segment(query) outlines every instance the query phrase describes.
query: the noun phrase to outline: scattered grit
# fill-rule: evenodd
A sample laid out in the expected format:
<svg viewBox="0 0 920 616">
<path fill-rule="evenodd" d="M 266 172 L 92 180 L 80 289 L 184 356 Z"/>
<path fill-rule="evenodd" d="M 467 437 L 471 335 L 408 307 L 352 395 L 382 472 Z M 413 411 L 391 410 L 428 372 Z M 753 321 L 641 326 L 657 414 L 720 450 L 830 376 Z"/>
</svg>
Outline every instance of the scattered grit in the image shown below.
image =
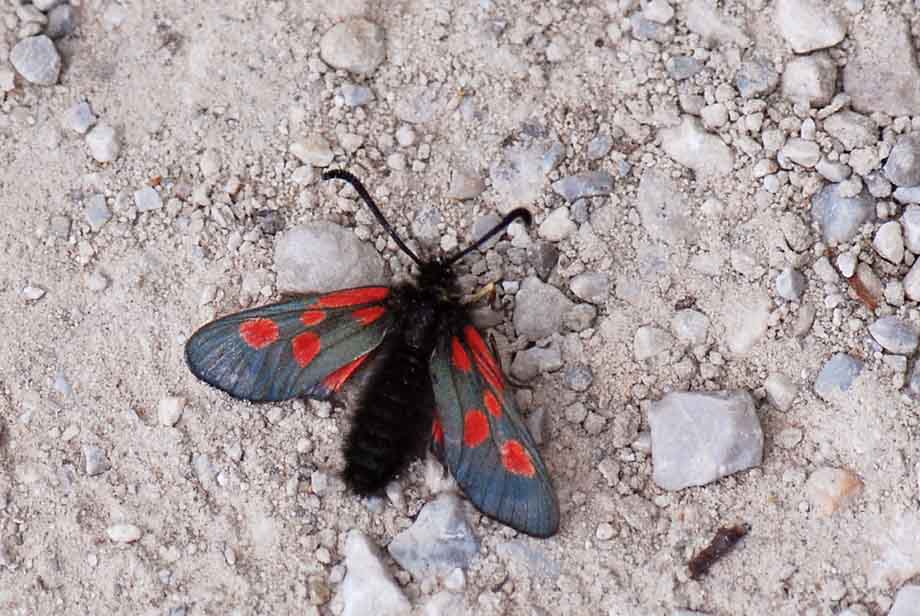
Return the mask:
<svg viewBox="0 0 920 616">
<path fill-rule="evenodd" d="M 584 2 L 409 2 L 232 0 L 209 6 L 175 0 L 122 4 L 108 0 L 9 0 L 0 7 L 0 611 L 6 614 L 462 614 L 734 615 L 763 614 L 920 615 L 920 362 L 916 361 L 920 320 L 920 8 L 917 3 L 862 0 L 615 0 Z M 271 301 L 284 292 L 322 290 L 406 276 L 411 266 L 347 188 L 320 184 L 320 172 L 345 167 L 365 180 L 402 236 L 428 255 L 456 250 L 517 205 L 535 213 L 531 229 L 517 224 L 463 266 L 461 282 L 470 291 L 496 281 L 497 295 L 475 318 L 493 333 L 558 489 L 564 520 L 556 538 L 534 541 L 478 515 L 433 460 L 421 460 L 380 498 L 364 502 L 347 493 L 338 475 L 353 386 L 332 404 L 300 401 L 259 407 L 236 401 L 195 381 L 182 364 L 182 345 L 191 331 L 216 315 Z M 722 527 L 742 524 L 751 532 L 704 576 L 692 580 L 686 565 Z"/>
</svg>

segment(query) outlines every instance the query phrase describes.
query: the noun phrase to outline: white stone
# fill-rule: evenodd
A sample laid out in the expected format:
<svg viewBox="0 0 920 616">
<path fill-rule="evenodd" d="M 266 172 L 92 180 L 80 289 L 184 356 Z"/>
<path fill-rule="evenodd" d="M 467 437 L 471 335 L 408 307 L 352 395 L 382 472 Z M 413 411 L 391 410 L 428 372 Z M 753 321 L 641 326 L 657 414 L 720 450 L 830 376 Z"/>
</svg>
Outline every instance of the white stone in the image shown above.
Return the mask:
<svg viewBox="0 0 920 616">
<path fill-rule="evenodd" d="M 183 397 L 167 397 L 160 400 L 158 407 L 158 418 L 161 425 L 171 427 L 175 425 L 179 420 L 186 404 L 186 399 Z"/>
<path fill-rule="evenodd" d="M 776 409 L 784 412 L 790 409 L 797 394 L 798 389 L 794 382 L 786 375 L 779 373 L 771 373 L 764 384 L 768 399 Z"/>
<path fill-rule="evenodd" d="M 112 541 L 118 543 L 132 543 L 138 541 L 142 535 L 141 529 L 135 525 L 131 524 L 117 524 L 109 527 L 106 531 L 107 534 Z"/>
<path fill-rule="evenodd" d="M 378 616 L 402 616 L 411 612 L 411 605 L 399 587 L 391 578 L 380 559 L 377 549 L 366 535 L 356 530 L 351 530 L 347 536 L 345 546 L 345 562 L 347 572 L 341 587 L 344 605 L 342 616 L 364 616 L 371 614 Z"/>
<path fill-rule="evenodd" d="M 98 124 L 85 136 L 85 141 L 93 158 L 98 162 L 103 163 L 114 161 L 118 156 L 120 152 L 120 143 L 117 137 L 116 132 L 112 127 L 106 124 Z"/>
<path fill-rule="evenodd" d="M 699 119 L 686 115 L 680 125 L 673 128 L 667 128 L 660 131 L 662 146 L 667 155 L 679 163 L 691 169 L 700 177 L 718 177 L 730 174 L 734 163 L 734 157 L 729 147 L 718 137 L 705 131 Z"/>
<path fill-rule="evenodd" d="M 895 264 L 900 264 L 904 255 L 904 243 L 901 226 L 897 221 L 888 221 L 881 226 L 876 233 L 873 242 L 873 246 L 880 256 Z"/>
<path fill-rule="evenodd" d="M 818 0 L 777 0 L 775 11 L 776 23 L 780 32 L 796 53 L 804 53 L 833 46 L 842 41 L 846 33 L 846 24 L 831 11 L 827 4 Z"/>
</svg>

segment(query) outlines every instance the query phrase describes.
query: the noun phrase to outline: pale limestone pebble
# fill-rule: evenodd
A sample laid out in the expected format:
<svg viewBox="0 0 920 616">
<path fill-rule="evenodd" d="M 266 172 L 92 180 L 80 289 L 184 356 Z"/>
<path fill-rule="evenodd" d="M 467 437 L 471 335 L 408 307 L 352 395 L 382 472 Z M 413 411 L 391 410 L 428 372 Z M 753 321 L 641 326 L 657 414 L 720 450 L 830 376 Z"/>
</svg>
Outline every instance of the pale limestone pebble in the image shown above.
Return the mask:
<svg viewBox="0 0 920 616">
<path fill-rule="evenodd" d="M 576 175 L 567 176 L 552 184 L 553 191 L 571 203 L 583 198 L 611 194 L 613 190 L 614 177 L 605 171 L 594 171 Z"/>
<path fill-rule="evenodd" d="M 587 272 L 577 275 L 570 280 L 570 289 L 574 295 L 583 300 L 594 304 L 603 305 L 605 304 L 609 295 L 611 284 L 610 275 L 605 272 Z"/>
<path fill-rule="evenodd" d="M 637 361 L 643 361 L 669 351 L 674 347 L 674 339 L 666 330 L 653 326 L 642 326 L 636 330 L 634 341 L 634 355 Z"/>
<path fill-rule="evenodd" d="M 845 506 L 861 493 L 863 488 L 863 483 L 857 475 L 846 469 L 827 467 L 821 467 L 814 471 L 809 477 L 805 485 L 806 496 L 814 511 L 820 516 L 830 516 Z"/>
<path fill-rule="evenodd" d="M 115 129 L 106 124 L 97 124 L 86 134 L 85 141 L 92 157 L 98 162 L 103 163 L 114 161 L 118 156 L 121 149 L 121 145 L 117 135 Z"/>
<path fill-rule="evenodd" d="M 143 534 L 140 528 L 135 525 L 122 523 L 113 525 L 107 528 L 106 533 L 110 540 L 116 543 L 133 543 L 139 540 Z"/>
<path fill-rule="evenodd" d="M 782 298 L 789 301 L 800 301 L 805 290 L 806 280 L 802 274 L 791 267 L 786 267 L 777 277 L 775 281 L 775 287 L 778 295 Z"/>
<path fill-rule="evenodd" d="M 892 192 L 892 184 L 884 176 L 882 172 L 873 172 L 866 175 L 864 179 L 867 188 L 872 196 L 881 199 L 891 196 Z"/>
<path fill-rule="evenodd" d="M 158 419 L 161 425 L 168 427 L 172 427 L 178 422 L 182 415 L 186 402 L 185 397 L 170 396 L 161 399 L 158 404 Z"/>
<path fill-rule="evenodd" d="M 643 6 L 642 11 L 643 17 L 648 20 L 661 24 L 666 24 L 674 17 L 674 10 L 667 0 L 645 0 L 642 4 Z"/>
<path fill-rule="evenodd" d="M 723 127 L 728 121 L 728 110 L 724 104 L 720 103 L 714 103 L 701 108 L 700 115 L 706 129 L 717 129 Z"/>
<path fill-rule="evenodd" d="M 887 260 L 895 264 L 900 264 L 904 256 L 904 242 L 901 225 L 895 221 L 888 221 L 879 227 L 873 240 L 873 246 L 878 254 Z"/>
<path fill-rule="evenodd" d="M 338 141 L 343 150 L 351 154 L 355 153 L 364 143 L 364 137 L 355 133 L 349 132 L 344 132 L 337 134 Z"/>
<path fill-rule="evenodd" d="M 760 465 L 763 452 L 763 433 L 751 395 L 742 391 L 726 391 L 712 393 L 690 392 L 670 393 L 649 405 L 648 420 L 651 430 L 653 481 L 662 489 L 670 491 L 706 484 L 733 473 Z"/>
<path fill-rule="evenodd" d="M 790 138 L 780 151 L 779 156 L 781 166 L 784 159 L 803 166 L 807 168 L 813 168 L 820 159 L 821 153 L 820 147 L 817 143 L 797 138 Z"/>
<path fill-rule="evenodd" d="M 199 168 L 203 176 L 207 178 L 217 175 L 220 171 L 222 166 L 222 159 L 219 151 L 213 148 L 207 148 L 204 152 L 199 160 Z"/>
<path fill-rule="evenodd" d="M 876 122 L 869 116 L 848 110 L 841 110 L 826 118 L 823 122 L 823 128 L 830 135 L 842 143 L 847 151 L 862 147 L 873 146 L 879 140 L 879 128 Z"/>
<path fill-rule="evenodd" d="M 908 187 L 900 187 L 896 189 L 892 195 L 896 201 L 905 204 L 915 204 L 920 203 L 920 185 L 916 186 Z"/>
<path fill-rule="evenodd" d="M 855 274 L 858 261 L 857 256 L 851 252 L 846 252 L 838 255 L 835 262 L 836 262 L 837 268 L 843 278 L 850 278 Z"/>
<path fill-rule="evenodd" d="M 386 57 L 386 36 L 382 27 L 363 18 L 352 18 L 335 25 L 325 33 L 320 41 L 320 56 L 324 62 L 335 68 L 366 76 L 373 74 Z"/>
<path fill-rule="evenodd" d="M 910 187 L 920 185 L 920 134 L 911 134 L 899 138 L 892 149 L 884 167 L 885 176 L 898 187 Z"/>
<path fill-rule="evenodd" d="M 830 161 L 827 157 L 822 156 L 821 160 L 815 165 L 815 170 L 824 178 L 833 183 L 843 182 L 851 176 L 852 170 L 847 164 L 843 163 Z"/>
<path fill-rule="evenodd" d="M 771 373 L 764 383 L 764 387 L 769 401 L 776 409 L 784 412 L 789 410 L 798 392 L 798 388 L 791 378 L 781 373 Z"/>
<path fill-rule="evenodd" d="M 856 174 L 864 177 L 880 167 L 881 160 L 877 148 L 873 147 L 855 148 L 850 154 L 848 163 L 853 169 Z"/>
<path fill-rule="evenodd" d="M 842 41 L 846 33 L 846 24 L 823 2 L 816 0 L 777 0 L 775 8 L 776 23 L 780 32 L 796 53 L 804 53 L 833 46 Z"/>
<path fill-rule="evenodd" d="M 752 171 L 753 177 L 757 178 L 761 178 L 768 175 L 776 173 L 779 169 L 779 168 L 775 161 L 771 159 L 761 159 L 753 166 Z"/>
<path fill-rule="evenodd" d="M 920 585 L 906 585 L 898 589 L 895 599 L 894 604 L 888 614 L 888 616 L 920 616 Z"/>
<path fill-rule="evenodd" d="M 20 294 L 23 299 L 27 302 L 33 302 L 37 301 L 46 295 L 46 290 L 40 287 L 31 285 L 28 285 L 23 288 Z"/>
<path fill-rule="evenodd" d="M 849 390 L 855 380 L 863 370 L 863 362 L 845 353 L 837 353 L 826 362 L 819 373 L 814 384 L 814 389 L 818 396 L 829 402 L 836 396 Z"/>
<path fill-rule="evenodd" d="M 97 476 L 111 469 L 111 465 L 108 460 L 105 450 L 97 446 L 91 445 L 87 445 L 83 447 L 85 471 L 88 476 Z"/>
<path fill-rule="evenodd" d="M 301 186 L 306 186 L 314 183 L 317 178 L 317 173 L 312 165 L 301 165 L 295 169 L 291 174 L 291 181 Z"/>
<path fill-rule="evenodd" d="M 577 227 L 576 223 L 570 219 L 569 208 L 565 206 L 561 206 L 550 213 L 538 228 L 537 232 L 539 237 L 548 241 L 554 242 L 558 242 L 563 240 L 576 231 Z"/>
<path fill-rule="evenodd" d="M 793 336 L 800 339 L 805 337 L 811 331 L 816 314 L 816 308 L 810 304 L 806 304 L 801 307 L 798 313 L 792 329 Z"/>
<path fill-rule="evenodd" d="M 789 246 L 793 250 L 800 253 L 805 251 L 812 244 L 811 231 L 798 215 L 792 212 L 784 212 L 780 218 L 780 225 L 784 238 Z"/>
<path fill-rule="evenodd" d="M 680 125 L 673 128 L 661 129 L 660 134 L 662 146 L 666 154 L 677 162 L 691 169 L 700 177 L 722 177 L 731 173 L 734 162 L 734 156 L 730 148 L 718 137 L 705 131 L 699 119 L 686 115 Z"/>
<path fill-rule="evenodd" d="M 145 212 L 162 208 L 162 200 L 158 191 L 154 187 L 146 186 L 134 192 L 134 202 L 138 212 Z"/>
<path fill-rule="evenodd" d="M 446 195 L 449 199 L 462 200 L 474 199 L 483 193 L 485 189 L 485 183 L 483 179 L 479 174 L 455 169 L 452 171 L 450 184 Z"/>
<path fill-rule="evenodd" d="M 88 102 L 84 101 L 79 101 L 67 109 L 64 113 L 62 119 L 62 124 L 67 128 L 79 134 L 84 134 L 97 122 L 97 117 L 93 112 Z"/>
<path fill-rule="evenodd" d="M 686 23 L 689 30 L 699 35 L 707 47 L 717 47 L 724 44 L 734 44 L 742 48 L 750 46 L 750 39 L 738 21 L 719 12 L 715 4 L 707 0 L 691 0 L 687 6 L 687 12 Z"/>
<path fill-rule="evenodd" d="M 911 356 L 918 347 L 918 335 L 916 327 L 910 323 L 895 316 L 884 316 L 876 320 L 869 328 L 869 332 L 882 348 L 891 353 Z"/>
<path fill-rule="evenodd" d="M 10 52 L 9 58 L 10 62 L 19 74 L 30 83 L 46 86 L 57 84 L 60 75 L 61 65 L 61 58 L 52 40 L 44 35 L 25 37 L 17 43 Z"/>
<path fill-rule="evenodd" d="M 309 165 L 316 167 L 326 167 L 330 165 L 334 158 L 334 153 L 331 148 L 328 141 L 321 135 L 317 134 L 313 134 L 302 140 L 296 141 L 290 144 L 289 151 L 298 159 L 303 163 Z"/>
<path fill-rule="evenodd" d="M 874 199 L 866 192 L 854 197 L 847 197 L 841 194 L 843 184 L 831 184 L 826 186 L 812 198 L 812 216 L 819 223 L 825 241 L 829 243 L 844 243 L 854 238 L 862 224 L 870 219 L 875 213 L 875 206 Z"/>
<path fill-rule="evenodd" d="M 908 24 L 904 17 L 885 11 L 880 5 L 855 22 L 850 32 L 853 47 L 843 71 L 843 89 L 850 97 L 854 110 L 868 113 L 880 112 L 893 116 L 920 115 L 920 71 Z"/>
<path fill-rule="evenodd" d="M 708 335 L 709 325 L 709 318 L 704 314 L 696 310 L 690 309 L 685 309 L 677 312 L 671 319 L 671 326 L 672 330 L 679 340 L 694 345 L 700 345 L 705 344 Z"/>
<path fill-rule="evenodd" d="M 15 87 L 15 75 L 14 71 L 6 67 L 0 66 L 0 93 L 11 92 Z"/>
<path fill-rule="evenodd" d="M 767 129 L 761 135 L 761 139 L 764 149 L 767 154 L 776 154 L 785 143 L 786 138 L 782 130 L 775 129 Z"/>
<path fill-rule="evenodd" d="M 726 334 L 726 342 L 729 349 L 734 355 L 744 355 L 751 351 L 755 345 L 767 332 L 772 304 L 768 295 L 762 291 L 756 290 L 742 294 L 726 294 L 722 319 Z"/>
<path fill-rule="evenodd" d="M 691 209 L 687 197 L 675 181 L 656 168 L 647 168 L 641 176 L 636 200 L 643 227 L 654 238 L 672 244 L 683 241 L 691 242 L 697 237 L 697 230 L 692 220 Z"/>
<path fill-rule="evenodd" d="M 521 381 L 526 382 L 545 372 L 552 372 L 560 369 L 563 365 L 562 355 L 560 349 L 554 345 L 546 348 L 534 347 L 516 353 L 510 369 L 511 375 Z"/>
<path fill-rule="evenodd" d="M 916 255 L 920 254 L 920 206 L 916 205 L 908 205 L 904 210 L 901 219 L 901 223 L 904 234 L 904 239 L 907 249 Z"/>
<path fill-rule="evenodd" d="M 826 256 L 823 256 L 816 260 L 813 266 L 814 271 L 823 282 L 830 284 L 836 283 L 839 279 L 839 276 L 837 271 Z M 855 271 L 855 261 L 854 263 L 854 273 Z"/>
<path fill-rule="evenodd" d="M 765 97 L 775 89 L 779 81 L 779 76 L 770 59 L 758 53 L 750 53 L 746 58 L 736 72 L 735 83 L 739 93 L 744 100 L 757 97 Z"/>
<path fill-rule="evenodd" d="M 536 277 L 528 277 L 522 283 L 520 289 L 515 297 L 515 306 L 513 320 L 515 330 L 521 335 L 533 340 L 539 340 L 561 331 L 566 313 L 570 311 L 574 305 L 561 291 L 552 285 L 546 284 Z"/>
</svg>

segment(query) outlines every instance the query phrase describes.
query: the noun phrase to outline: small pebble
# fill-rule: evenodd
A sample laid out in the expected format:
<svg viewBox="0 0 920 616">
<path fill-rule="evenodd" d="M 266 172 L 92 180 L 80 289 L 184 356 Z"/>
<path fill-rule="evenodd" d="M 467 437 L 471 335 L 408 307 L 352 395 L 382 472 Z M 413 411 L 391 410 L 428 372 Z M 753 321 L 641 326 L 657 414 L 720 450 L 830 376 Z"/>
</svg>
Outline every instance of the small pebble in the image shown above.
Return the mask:
<svg viewBox="0 0 920 616">
<path fill-rule="evenodd" d="M 45 28 L 45 34 L 51 39 L 56 40 L 69 35 L 73 32 L 76 26 L 75 9 L 70 4 L 64 3 L 54 7 L 48 15 L 48 22 Z"/>
<path fill-rule="evenodd" d="M 36 286 L 29 285 L 23 288 L 21 292 L 21 297 L 28 302 L 35 302 L 45 296 L 47 290 Z"/>
<path fill-rule="evenodd" d="M 335 25 L 323 35 L 320 41 L 320 55 L 323 61 L 335 68 L 345 70 L 360 75 L 371 75 L 386 58 L 386 37 L 383 28 L 374 23 L 362 18 L 353 18 Z"/>
<path fill-rule="evenodd" d="M 158 418 L 161 425 L 171 427 L 175 425 L 180 419 L 186 404 L 186 399 L 182 397 L 167 397 L 160 400 L 158 406 Z"/>
<path fill-rule="evenodd" d="M 118 156 L 120 152 L 120 144 L 114 129 L 106 124 L 98 124 L 91 129 L 85 138 L 86 143 L 93 158 L 98 162 L 102 163 L 114 161 Z"/>
<path fill-rule="evenodd" d="M 590 388 L 593 381 L 593 374 L 589 366 L 580 364 L 567 368 L 564 372 L 564 380 L 567 386 L 574 391 L 579 392 L 583 392 Z"/>
<path fill-rule="evenodd" d="M 88 445 L 83 447 L 83 451 L 85 463 L 85 471 L 88 476 L 97 476 L 109 470 L 111 466 L 107 458 L 105 450 L 96 446 Z"/>
<path fill-rule="evenodd" d="M 886 316 L 878 319 L 869 327 L 869 331 L 873 338 L 888 352 L 903 355 L 911 355 L 918 348 L 918 334 L 916 328 L 911 324 L 895 316 Z"/>
<path fill-rule="evenodd" d="M 791 301 L 800 301 L 803 294 L 804 294 L 806 281 L 804 275 L 788 266 L 778 275 L 775 282 L 777 294 L 784 299 Z"/>
<path fill-rule="evenodd" d="M 373 101 L 375 97 L 373 90 L 364 86 L 352 84 L 346 84 L 341 87 L 340 91 L 344 101 L 347 106 L 353 108 L 360 107 Z"/>
<path fill-rule="evenodd" d="M 134 202 L 136 207 L 139 212 L 151 211 L 162 207 L 162 201 L 159 192 L 151 186 L 146 186 L 134 192 Z"/>
<path fill-rule="evenodd" d="M 665 353 L 672 349 L 674 345 L 674 338 L 666 331 L 658 327 L 649 325 L 637 328 L 634 338 L 634 355 L 637 361 L 644 361 L 660 354 Z"/>
<path fill-rule="evenodd" d="M 303 140 L 291 143 L 289 147 L 290 152 L 302 162 L 315 167 L 326 167 L 330 165 L 334 158 L 334 153 L 331 148 L 328 141 L 320 135 L 314 134 Z"/>
<path fill-rule="evenodd" d="M 48 86 L 56 84 L 59 78 L 61 66 L 61 58 L 53 42 L 48 36 L 40 35 L 26 38 L 18 42 L 10 52 L 9 59 L 16 71 L 32 84 Z"/>
<path fill-rule="evenodd" d="M 65 112 L 63 118 L 63 122 L 64 126 L 80 134 L 85 134 L 95 124 L 97 119 L 90 106 L 86 101 L 80 101 L 68 108 Z"/>
<path fill-rule="evenodd" d="M 781 373 L 773 373 L 767 379 L 764 384 L 768 400 L 776 409 L 784 412 L 790 409 L 797 394 L 798 389 L 793 380 Z"/>
<path fill-rule="evenodd" d="M 142 532 L 140 528 L 132 524 L 117 524 L 109 527 L 106 531 L 109 538 L 116 543 L 132 543 L 137 541 L 142 537 Z"/>
<path fill-rule="evenodd" d="M 863 369 L 863 362 L 845 353 L 838 353 L 827 361 L 819 373 L 815 381 L 814 388 L 819 397 L 829 402 L 833 396 L 848 391 L 853 382 Z"/>
</svg>

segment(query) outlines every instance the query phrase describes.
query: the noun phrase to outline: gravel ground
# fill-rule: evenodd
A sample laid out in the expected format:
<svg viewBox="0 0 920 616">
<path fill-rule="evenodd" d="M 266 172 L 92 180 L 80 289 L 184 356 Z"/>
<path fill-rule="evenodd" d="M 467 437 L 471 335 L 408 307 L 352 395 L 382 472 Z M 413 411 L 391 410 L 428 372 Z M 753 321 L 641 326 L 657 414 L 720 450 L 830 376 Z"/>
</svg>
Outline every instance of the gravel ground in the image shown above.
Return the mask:
<svg viewBox="0 0 920 616">
<path fill-rule="evenodd" d="M 920 613 L 920 362 L 915 363 L 920 325 L 920 3 L 864 0 L 635 0 L 327 2 L 265 1 L 118 3 L 107 0 L 0 0 L 0 612 L 7 614 L 566 614 L 649 615 L 821 614 L 916 616 Z M 362 178 L 404 239 L 431 257 L 464 246 L 515 206 L 530 208 L 534 226 L 517 225 L 461 266 L 461 285 L 470 292 L 495 281 L 496 295 L 474 315 L 493 336 L 559 494 L 560 533 L 545 541 L 523 536 L 477 513 L 433 459 L 420 460 L 379 498 L 359 500 L 343 487 L 341 446 L 359 381 L 332 401 L 251 405 L 196 382 L 183 362 L 183 346 L 192 331 L 215 316 L 269 302 L 287 292 L 329 289 L 407 276 L 412 266 L 347 188 L 318 180 L 323 168 L 346 168 Z M 705 574 L 691 577 L 687 563 L 724 528 L 737 526 L 749 533 Z"/>
</svg>

